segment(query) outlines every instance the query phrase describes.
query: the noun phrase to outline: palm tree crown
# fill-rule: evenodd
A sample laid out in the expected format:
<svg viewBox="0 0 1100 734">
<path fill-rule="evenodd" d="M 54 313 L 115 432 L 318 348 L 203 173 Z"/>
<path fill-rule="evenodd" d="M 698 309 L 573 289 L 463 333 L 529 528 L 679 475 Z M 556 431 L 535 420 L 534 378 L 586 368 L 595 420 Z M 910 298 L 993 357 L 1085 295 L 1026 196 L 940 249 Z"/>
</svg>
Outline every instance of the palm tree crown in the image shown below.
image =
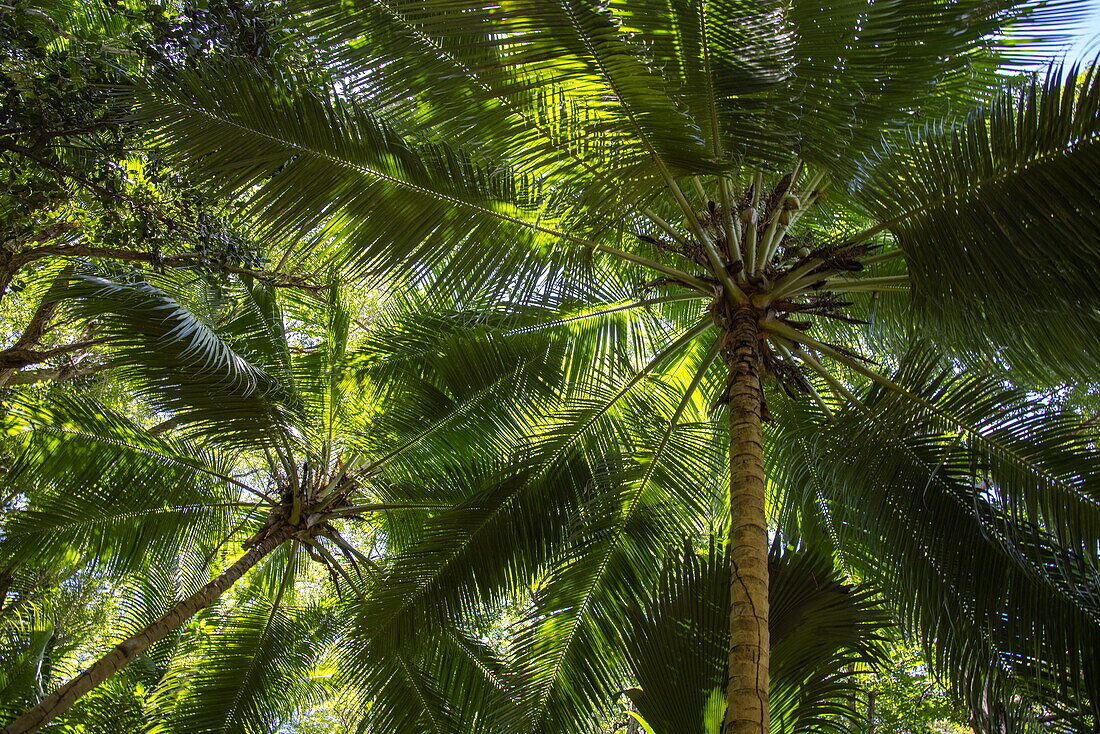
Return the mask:
<svg viewBox="0 0 1100 734">
<path fill-rule="evenodd" d="M 983 731 L 1034 718 L 1037 705 L 1080 727 L 1095 719 L 1096 547 L 1100 540 L 1094 430 L 1041 396 L 1052 384 L 1091 379 L 1100 354 L 1096 292 L 1100 213 L 1092 172 L 1100 161 L 1100 78 L 1094 69 L 1052 69 L 1044 80 L 1014 73 L 1042 47 L 1019 38 L 1020 23 L 1062 23 L 1077 17 L 1078 3 L 977 2 L 548 0 L 485 3 L 450 0 L 313 1 L 300 10 L 302 37 L 334 80 L 331 89 L 306 88 L 287 76 L 226 63 L 148 80 L 136 93 L 137 112 L 161 142 L 218 195 L 242 199 L 242 216 L 289 252 L 279 267 L 298 273 L 325 262 L 372 283 L 460 302 L 469 327 L 439 334 L 447 347 L 430 353 L 462 365 L 481 352 L 539 366 L 538 379 L 493 382 L 493 394 L 516 407 L 484 439 L 508 449 L 509 461 L 471 498 L 432 517 L 390 566 L 348 633 L 361 650 L 345 666 L 382 698 L 394 680 L 371 671 L 434 622 L 499 617 L 507 599 L 523 608 L 509 651 L 518 666 L 498 687 L 514 691 L 500 725 L 507 731 L 584 731 L 632 673 L 621 631 L 668 559 L 682 558 L 683 541 L 724 537 L 730 569 L 722 733 L 763 734 L 769 727 L 770 538 L 831 553 L 848 573 L 879 585 L 906 630 L 922 638 Z M 420 670 L 417 711 L 379 703 L 374 720 L 411 731 L 461 728 L 456 706 L 445 704 L 445 670 Z M 317 462 L 313 476 L 338 476 L 332 460 Z"/>
</svg>

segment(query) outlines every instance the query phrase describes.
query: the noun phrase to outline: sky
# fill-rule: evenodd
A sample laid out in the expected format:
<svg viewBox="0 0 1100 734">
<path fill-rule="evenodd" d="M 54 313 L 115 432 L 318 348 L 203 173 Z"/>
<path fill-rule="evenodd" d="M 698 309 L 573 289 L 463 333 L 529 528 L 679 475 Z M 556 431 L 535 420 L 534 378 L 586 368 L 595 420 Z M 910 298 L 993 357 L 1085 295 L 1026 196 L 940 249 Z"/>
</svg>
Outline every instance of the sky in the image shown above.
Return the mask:
<svg viewBox="0 0 1100 734">
<path fill-rule="evenodd" d="M 1084 61 L 1096 56 L 1100 51 L 1100 0 L 1091 0 L 1089 15 L 1084 21 L 1076 40 L 1067 52 L 1067 61 Z"/>
</svg>

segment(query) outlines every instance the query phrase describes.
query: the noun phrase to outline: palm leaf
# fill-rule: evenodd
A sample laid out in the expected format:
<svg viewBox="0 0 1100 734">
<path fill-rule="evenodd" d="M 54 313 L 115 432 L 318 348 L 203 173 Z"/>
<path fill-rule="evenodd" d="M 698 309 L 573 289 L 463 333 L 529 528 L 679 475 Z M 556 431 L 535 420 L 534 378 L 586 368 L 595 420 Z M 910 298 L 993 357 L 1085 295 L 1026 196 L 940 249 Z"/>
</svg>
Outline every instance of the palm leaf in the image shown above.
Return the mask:
<svg viewBox="0 0 1100 734">
<path fill-rule="evenodd" d="M 1031 702 L 1067 710 L 1066 701 L 1080 702 L 1079 717 L 1090 709 L 1095 684 L 1087 651 L 1096 630 L 1096 569 L 1090 556 L 1095 468 L 1090 436 L 1071 416 L 1058 414 L 1003 386 L 930 369 L 927 358 L 908 365 L 909 390 L 948 412 L 965 412 L 982 431 L 962 434 L 914 408 L 910 399 L 882 389 L 860 398 L 865 409 L 849 407 L 832 422 L 821 422 L 815 412 L 784 402 L 772 443 L 775 480 L 793 494 L 792 506 L 800 509 L 803 536 L 834 542 L 852 568 L 879 582 L 906 627 L 924 640 L 934 665 L 975 712 L 995 702 L 1016 717 L 1026 717 Z"/>
<path fill-rule="evenodd" d="M 27 566 L 62 567 L 81 560 L 94 564 L 105 564 L 118 570 L 148 563 L 150 548 L 169 555 L 172 548 L 195 542 L 203 534 L 222 531 L 240 494 L 211 458 L 193 446 L 152 436 L 129 420 L 84 397 L 54 393 L 40 401 L 9 400 L 4 418 L 4 446 L 13 458 L 4 471 L 5 484 L 21 494 L 23 507 L 3 515 L 3 566 L 17 568 Z"/>
<path fill-rule="evenodd" d="M 75 277 L 65 292 L 73 299 L 71 308 L 82 315 L 94 316 L 110 336 L 116 363 L 144 399 L 179 425 L 217 440 L 274 441 L 287 421 L 285 406 L 289 401 L 276 372 L 270 374 L 252 361 L 260 357 L 259 364 L 270 370 L 277 367 L 258 346 L 269 350 L 270 336 L 262 330 L 271 327 L 273 312 L 265 315 L 257 309 L 248 318 L 236 317 L 217 327 L 183 305 L 170 294 L 142 280 L 126 281 L 86 275 Z"/>
<path fill-rule="evenodd" d="M 938 340 L 981 365 L 1003 362 L 1029 377 L 1047 380 L 1090 377 L 1098 354 L 1094 277 L 1098 238 L 1097 199 L 1090 181 L 1098 160 L 1100 77 L 1094 70 L 1055 67 L 1044 82 L 1029 82 L 954 125 L 931 125 L 866 164 L 857 198 L 890 229 L 904 253 L 913 285 L 914 315 L 924 329 L 934 329 Z"/>
<path fill-rule="evenodd" d="M 772 647 L 770 693 L 773 732 L 845 731 L 860 715 L 851 707 L 859 683 L 851 674 L 851 666 L 873 664 L 882 658 L 877 642 L 888 621 L 880 600 L 866 588 L 847 586 L 827 556 L 807 551 L 778 551 L 774 546 L 769 560 Z M 709 732 L 719 726 L 725 710 L 726 659 L 728 654 L 728 564 L 719 550 L 701 554 L 688 547 L 669 559 L 658 584 L 644 603 L 632 609 L 625 641 L 628 659 L 638 686 L 630 695 L 644 719 L 660 734 L 667 732 Z"/>
</svg>

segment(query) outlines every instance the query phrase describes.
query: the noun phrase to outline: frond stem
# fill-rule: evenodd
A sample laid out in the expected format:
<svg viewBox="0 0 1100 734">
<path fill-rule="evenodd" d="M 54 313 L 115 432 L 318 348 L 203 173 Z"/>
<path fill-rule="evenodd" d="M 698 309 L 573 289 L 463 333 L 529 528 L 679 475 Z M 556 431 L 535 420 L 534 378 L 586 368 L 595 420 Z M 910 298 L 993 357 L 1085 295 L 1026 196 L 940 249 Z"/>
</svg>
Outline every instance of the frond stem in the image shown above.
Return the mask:
<svg viewBox="0 0 1100 734">
<path fill-rule="evenodd" d="M 852 403 L 863 408 L 863 404 L 854 393 L 853 393 L 830 373 L 813 355 L 799 347 L 794 347 L 792 351 L 804 362 L 820 375 L 837 395 L 843 397 Z"/>
<path fill-rule="evenodd" d="M 641 207 L 640 212 L 649 219 L 660 229 L 672 238 L 682 246 L 690 246 L 689 241 L 675 228 L 664 219 L 647 207 Z"/>
<path fill-rule="evenodd" d="M 337 509 L 325 515 L 329 517 L 339 517 L 370 512 L 380 512 L 393 510 L 412 509 L 447 509 L 452 507 L 452 505 L 440 504 L 367 504 Z"/>
<path fill-rule="evenodd" d="M 591 240 L 517 217 L 422 186 L 364 165 L 342 160 L 335 156 L 228 119 L 196 106 L 187 106 L 182 109 L 186 114 L 198 114 L 223 125 L 229 126 L 303 154 L 327 161 L 336 166 L 404 188 L 434 200 L 469 210 L 534 231 L 587 247 L 658 271 L 682 281 L 704 292 L 710 291 L 704 283 L 691 275 L 640 256 Z"/>
<path fill-rule="evenodd" d="M 805 388 L 807 387 L 812 398 L 823 411 L 829 421 L 833 420 L 834 415 L 832 410 L 825 402 L 820 394 L 812 384 L 806 382 Z M 784 344 L 777 340 L 773 341 L 774 346 L 782 352 L 785 357 L 793 363 L 795 361 L 791 351 Z"/>
<path fill-rule="evenodd" d="M 689 226 L 700 242 L 715 274 L 719 279 L 727 292 L 727 296 L 735 306 L 744 303 L 748 298 L 729 274 L 712 239 L 698 220 L 698 218 L 675 180 L 667 170 L 662 168 L 662 173 L 665 177 L 666 185 L 679 205 Z"/>
</svg>

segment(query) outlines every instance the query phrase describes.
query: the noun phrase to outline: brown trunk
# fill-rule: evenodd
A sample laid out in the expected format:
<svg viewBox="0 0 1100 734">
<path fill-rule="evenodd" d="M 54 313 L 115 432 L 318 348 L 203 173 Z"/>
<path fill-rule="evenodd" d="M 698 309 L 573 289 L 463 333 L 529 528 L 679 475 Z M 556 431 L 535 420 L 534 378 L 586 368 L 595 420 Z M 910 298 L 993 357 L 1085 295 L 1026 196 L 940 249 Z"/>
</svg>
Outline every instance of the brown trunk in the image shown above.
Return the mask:
<svg viewBox="0 0 1100 734">
<path fill-rule="evenodd" d="M 16 720 L 7 725 L 0 734 L 28 734 L 35 731 L 67 710 L 81 697 L 131 662 L 142 653 L 196 613 L 216 600 L 246 572 L 265 556 L 291 537 L 296 528 L 286 526 L 268 535 L 222 574 L 205 585 L 198 591 L 175 605 L 158 619 L 142 630 L 118 645 L 80 674 L 66 683 Z"/>
<path fill-rule="evenodd" d="M 35 357 L 44 353 L 30 350 L 43 338 L 60 302 L 51 298 L 52 293 L 48 291 L 33 314 L 22 334 L 10 348 L 0 351 L 0 386 L 5 385 L 17 368 L 43 360 Z M 54 279 L 54 287 L 59 286 L 68 276 L 68 267 Z M 17 359 L 22 355 L 24 360 Z M 5 286 L 4 282 L 0 286 Z"/>
<path fill-rule="evenodd" d="M 770 641 L 768 624 L 769 612 L 768 540 L 765 513 L 765 485 L 763 464 L 761 371 L 757 314 L 748 308 L 735 311 L 729 325 L 729 340 L 724 351 L 730 369 L 729 414 L 731 477 L 730 486 L 731 522 L 729 544 L 731 564 L 730 599 L 730 639 L 726 714 L 722 734 L 766 734 L 769 730 L 769 707 L 768 698 Z"/>
</svg>

